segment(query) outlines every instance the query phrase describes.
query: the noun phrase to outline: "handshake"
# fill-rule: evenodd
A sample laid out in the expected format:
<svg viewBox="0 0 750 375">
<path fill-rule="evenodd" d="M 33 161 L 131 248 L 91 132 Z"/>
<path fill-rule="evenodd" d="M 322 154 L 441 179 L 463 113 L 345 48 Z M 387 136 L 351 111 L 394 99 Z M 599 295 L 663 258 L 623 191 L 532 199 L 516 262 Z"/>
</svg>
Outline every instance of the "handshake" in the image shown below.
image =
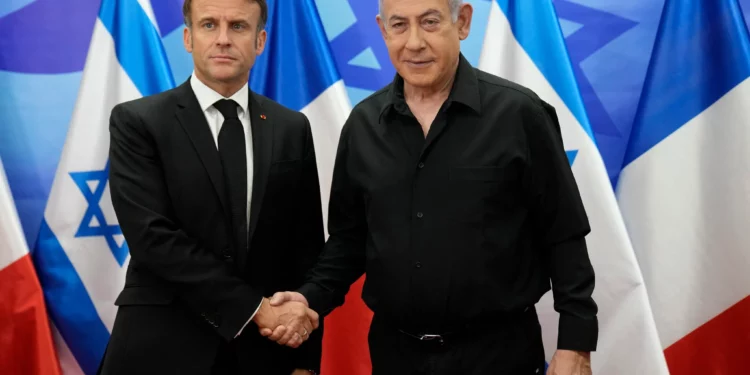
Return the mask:
<svg viewBox="0 0 750 375">
<path fill-rule="evenodd" d="M 308 302 L 302 294 L 295 292 L 278 292 L 270 299 L 264 298 L 258 311 L 253 320 L 259 328 L 260 334 L 281 345 L 286 345 L 293 348 L 297 348 L 310 337 L 310 333 L 319 326 L 319 315 L 308 307 Z"/>
</svg>

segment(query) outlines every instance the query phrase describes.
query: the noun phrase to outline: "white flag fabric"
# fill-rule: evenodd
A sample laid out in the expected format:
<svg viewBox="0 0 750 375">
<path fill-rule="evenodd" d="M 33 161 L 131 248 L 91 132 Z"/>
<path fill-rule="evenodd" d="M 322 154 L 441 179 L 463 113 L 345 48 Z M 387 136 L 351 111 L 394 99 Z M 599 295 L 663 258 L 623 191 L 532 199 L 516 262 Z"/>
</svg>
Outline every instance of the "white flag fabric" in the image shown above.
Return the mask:
<svg viewBox="0 0 750 375">
<path fill-rule="evenodd" d="M 488 25 L 479 64 L 480 69 L 528 87 L 543 100 L 555 107 L 560 123 L 564 145 L 590 221 L 591 232 L 587 237 L 587 245 L 596 276 L 596 284 L 593 297 L 599 308 L 599 337 L 597 350 L 592 355 L 592 366 L 594 374 L 668 374 L 667 368 L 661 348 L 643 280 L 600 154 L 596 146 L 575 79 L 559 24 L 551 0 L 493 0 Z M 553 309 L 551 292 L 545 295 L 537 306 L 543 330 L 545 352 L 549 361 L 556 348 L 559 316 Z"/>
<path fill-rule="evenodd" d="M 667 0 L 664 9 L 643 91 L 641 102 L 635 120 L 618 186 L 618 199 L 648 288 L 661 341 L 672 374 L 748 374 L 748 356 L 750 350 L 750 175 L 750 38 L 738 0 Z"/>
<path fill-rule="evenodd" d="M 62 154 L 45 211 L 36 250 L 37 267 L 52 321 L 59 332 L 56 341 L 64 374 L 95 374 L 107 344 L 117 309 L 114 302 L 124 285 L 129 253 L 113 210 L 108 187 L 109 118 L 111 110 L 116 104 L 169 89 L 175 86 L 155 23 L 149 0 L 103 0 L 95 25 L 83 73 L 81 85 Z"/>
</svg>

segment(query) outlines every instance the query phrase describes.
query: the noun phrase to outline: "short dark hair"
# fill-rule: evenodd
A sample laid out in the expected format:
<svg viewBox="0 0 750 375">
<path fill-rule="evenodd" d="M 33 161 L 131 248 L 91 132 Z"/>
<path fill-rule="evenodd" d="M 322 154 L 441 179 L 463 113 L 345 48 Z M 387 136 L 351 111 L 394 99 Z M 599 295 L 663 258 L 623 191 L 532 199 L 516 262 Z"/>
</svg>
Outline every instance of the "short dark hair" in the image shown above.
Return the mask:
<svg viewBox="0 0 750 375">
<path fill-rule="evenodd" d="M 264 29 L 267 22 L 268 14 L 268 8 L 266 0 L 248 0 L 248 1 L 256 3 L 259 5 L 261 12 L 260 17 L 260 21 L 257 27 L 258 32 L 259 31 Z M 191 27 L 192 5 L 193 0 L 184 0 L 182 11 L 183 12 L 184 22 L 187 27 Z"/>
</svg>

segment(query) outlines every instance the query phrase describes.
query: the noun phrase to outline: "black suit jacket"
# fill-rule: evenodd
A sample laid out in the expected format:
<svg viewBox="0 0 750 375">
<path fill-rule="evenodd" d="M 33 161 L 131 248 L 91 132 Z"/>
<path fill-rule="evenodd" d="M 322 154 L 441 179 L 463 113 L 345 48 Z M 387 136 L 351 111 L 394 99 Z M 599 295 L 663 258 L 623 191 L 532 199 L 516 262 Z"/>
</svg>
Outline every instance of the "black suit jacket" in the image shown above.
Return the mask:
<svg viewBox="0 0 750 375">
<path fill-rule="evenodd" d="M 116 301 L 119 308 L 102 368 L 104 374 L 208 374 L 220 347 L 234 346 L 241 355 L 243 366 L 254 374 L 290 374 L 293 368 L 319 369 L 321 350 L 322 326 L 299 348 L 293 349 L 278 345 L 259 335 L 257 326 L 250 322 L 239 338 L 234 337 L 256 309 L 263 296 L 299 287 L 307 270 L 314 264 L 324 243 L 323 221 L 315 154 L 310 126 L 305 115 L 286 108 L 260 95 L 251 92 L 249 102 L 253 144 L 253 177 L 247 251 L 236 249 L 232 243 L 228 202 L 219 155 L 210 130 L 188 81 L 176 88 L 156 95 L 120 104 L 112 110 L 110 122 L 110 185 L 112 202 L 131 254 L 124 289 Z"/>
</svg>

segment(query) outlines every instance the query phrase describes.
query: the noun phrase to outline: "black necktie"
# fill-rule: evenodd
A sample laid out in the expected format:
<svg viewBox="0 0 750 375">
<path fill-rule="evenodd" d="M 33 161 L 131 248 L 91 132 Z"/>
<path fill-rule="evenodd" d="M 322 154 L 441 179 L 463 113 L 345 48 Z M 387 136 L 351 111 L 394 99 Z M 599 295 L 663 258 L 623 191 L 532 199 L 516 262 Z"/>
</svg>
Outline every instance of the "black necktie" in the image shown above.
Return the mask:
<svg viewBox="0 0 750 375">
<path fill-rule="evenodd" d="M 245 143 L 245 136 L 242 124 L 238 118 L 237 109 L 238 104 L 233 100 L 223 100 L 216 101 L 214 107 L 219 110 L 224 117 L 224 121 L 218 136 L 218 147 L 224 174 L 230 206 L 233 232 L 237 251 L 245 251 L 247 246 L 247 226 L 246 221 L 247 199 L 247 163 Z"/>
</svg>

